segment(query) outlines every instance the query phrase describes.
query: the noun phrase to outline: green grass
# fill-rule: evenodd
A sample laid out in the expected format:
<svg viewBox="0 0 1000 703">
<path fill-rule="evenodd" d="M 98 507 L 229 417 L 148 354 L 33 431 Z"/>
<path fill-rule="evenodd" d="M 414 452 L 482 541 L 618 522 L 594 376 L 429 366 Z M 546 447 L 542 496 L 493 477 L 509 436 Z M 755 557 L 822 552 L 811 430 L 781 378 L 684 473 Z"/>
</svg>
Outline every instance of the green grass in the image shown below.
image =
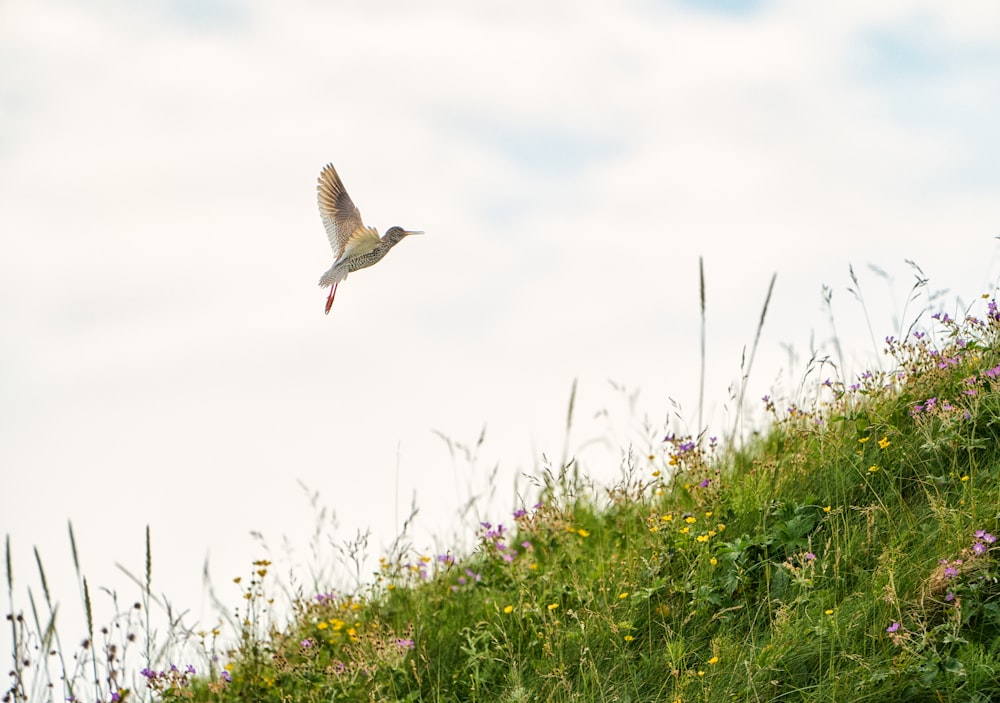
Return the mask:
<svg viewBox="0 0 1000 703">
<path fill-rule="evenodd" d="M 813 402 L 798 408 L 763 400 L 773 418 L 768 430 L 739 448 L 726 449 L 709 437 L 668 437 L 648 456 L 627 455 L 618 486 L 592 487 L 572 465 L 541 478 L 537 497 L 514 514 L 480 525 L 477 548 L 467 555 L 420 554 L 401 546 L 383 560 L 368 584 L 351 592 L 307 593 L 290 600 L 292 618 L 276 624 L 268 616 L 281 592 L 267 561 L 256 562 L 240 584 L 244 597 L 236 609 L 234 644 L 222 661 L 212 661 L 212 635 L 202 634 L 203 661 L 198 676 L 179 669 L 146 672 L 147 693 L 162 701 L 456 701 L 703 701 L 987 701 L 1000 699 L 1000 541 L 1000 406 L 1000 315 L 990 300 L 980 319 L 934 321 L 939 344 L 917 335 L 886 343 L 893 370 L 867 374 L 856 384 L 827 383 Z"/>
</svg>

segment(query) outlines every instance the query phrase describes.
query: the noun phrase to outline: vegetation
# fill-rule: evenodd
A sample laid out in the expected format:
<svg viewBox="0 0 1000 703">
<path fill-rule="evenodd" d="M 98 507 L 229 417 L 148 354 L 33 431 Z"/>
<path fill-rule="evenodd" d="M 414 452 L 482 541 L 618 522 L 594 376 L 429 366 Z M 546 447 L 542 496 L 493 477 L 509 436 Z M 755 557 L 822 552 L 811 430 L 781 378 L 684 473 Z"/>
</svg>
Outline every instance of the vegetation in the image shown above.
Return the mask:
<svg viewBox="0 0 1000 703">
<path fill-rule="evenodd" d="M 888 701 L 987 701 L 1000 699 L 1000 524 L 1000 313 L 991 299 L 980 317 L 933 316 L 936 339 L 920 331 L 884 342 L 894 369 L 867 373 L 854 384 L 825 380 L 810 403 L 783 407 L 765 397 L 771 427 L 740 448 L 728 448 L 709 436 L 668 436 L 643 455 L 627 452 L 619 484 L 603 489 L 588 484 L 570 464 L 539 479 L 537 496 L 508 517 L 480 524 L 477 547 L 470 555 L 420 554 L 402 548 L 383 559 L 371 582 L 352 591 L 301 593 L 291 599 L 292 618 L 271 622 L 271 599 L 281 591 L 266 561 L 257 561 L 243 581 L 234 646 L 220 659 L 213 650 L 218 631 L 195 636 L 204 657 L 195 666 L 147 667 L 132 691 L 94 665 L 96 696 L 174 701 L 506 701 Z M 27 699 L 23 660 L 5 701 Z M 109 673 L 121 669 L 106 649 L 91 656 Z M 35 613 L 35 637 L 52 646 L 52 630 Z M 24 661 L 23 615 L 9 616 Z"/>
</svg>

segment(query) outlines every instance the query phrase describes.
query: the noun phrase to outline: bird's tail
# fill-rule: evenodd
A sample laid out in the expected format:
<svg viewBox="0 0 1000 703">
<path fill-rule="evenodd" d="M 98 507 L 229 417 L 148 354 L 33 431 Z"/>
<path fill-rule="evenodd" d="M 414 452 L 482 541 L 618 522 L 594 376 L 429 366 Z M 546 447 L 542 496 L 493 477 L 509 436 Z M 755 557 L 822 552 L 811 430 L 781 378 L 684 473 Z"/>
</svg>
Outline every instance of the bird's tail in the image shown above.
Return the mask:
<svg viewBox="0 0 1000 703">
<path fill-rule="evenodd" d="M 334 266 L 322 275 L 319 281 L 319 287 L 328 287 L 338 283 L 346 279 L 348 274 L 344 269 L 339 270 L 336 266 Z"/>
</svg>

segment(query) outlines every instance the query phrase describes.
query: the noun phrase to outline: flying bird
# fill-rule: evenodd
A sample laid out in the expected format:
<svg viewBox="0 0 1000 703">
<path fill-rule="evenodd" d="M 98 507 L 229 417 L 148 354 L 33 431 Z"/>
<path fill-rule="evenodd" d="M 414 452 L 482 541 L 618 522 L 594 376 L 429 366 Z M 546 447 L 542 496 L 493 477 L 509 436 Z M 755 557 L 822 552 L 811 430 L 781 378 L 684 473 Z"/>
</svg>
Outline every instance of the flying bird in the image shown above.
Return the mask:
<svg viewBox="0 0 1000 703">
<path fill-rule="evenodd" d="M 317 186 L 319 210 L 335 259 L 333 266 L 320 278 L 320 287 L 330 287 L 324 313 L 329 314 L 338 285 L 351 272 L 374 265 L 384 257 L 390 249 L 408 235 L 424 234 L 420 231 L 409 231 L 397 226 L 392 227 L 380 238 L 376 229 L 364 226 L 360 213 L 346 191 L 333 165 L 328 163 L 321 172 Z"/>
</svg>

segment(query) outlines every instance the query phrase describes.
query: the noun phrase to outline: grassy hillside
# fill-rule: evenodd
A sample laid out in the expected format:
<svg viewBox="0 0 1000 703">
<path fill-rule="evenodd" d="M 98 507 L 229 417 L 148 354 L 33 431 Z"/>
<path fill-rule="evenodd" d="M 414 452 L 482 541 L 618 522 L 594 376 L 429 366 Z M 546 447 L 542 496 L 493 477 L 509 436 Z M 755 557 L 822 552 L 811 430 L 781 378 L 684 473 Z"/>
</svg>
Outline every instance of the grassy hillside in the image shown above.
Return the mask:
<svg viewBox="0 0 1000 703">
<path fill-rule="evenodd" d="M 812 407 L 782 407 L 763 399 L 774 420 L 768 431 L 738 451 L 722 450 L 711 437 L 666 437 L 658 451 L 626 460 L 618 486 L 597 490 L 568 470 L 547 478 L 536 501 L 480 527 L 478 547 L 472 555 L 404 554 L 384 559 L 374 584 L 359 593 L 310 593 L 295 601 L 292 624 L 272 627 L 266 617 L 276 591 L 267 561 L 256 562 L 242 583 L 239 645 L 213 662 L 210 632 L 197 674 L 183 665 L 143 673 L 156 699 L 166 701 L 664 701 L 987 701 L 1000 699 L 1000 542 L 1000 444 L 1000 316 L 994 301 L 984 301 L 980 316 L 956 322 L 942 315 L 933 320 L 935 343 L 922 334 L 885 342 L 892 372 L 867 374 L 854 385 L 827 382 Z"/>
</svg>

